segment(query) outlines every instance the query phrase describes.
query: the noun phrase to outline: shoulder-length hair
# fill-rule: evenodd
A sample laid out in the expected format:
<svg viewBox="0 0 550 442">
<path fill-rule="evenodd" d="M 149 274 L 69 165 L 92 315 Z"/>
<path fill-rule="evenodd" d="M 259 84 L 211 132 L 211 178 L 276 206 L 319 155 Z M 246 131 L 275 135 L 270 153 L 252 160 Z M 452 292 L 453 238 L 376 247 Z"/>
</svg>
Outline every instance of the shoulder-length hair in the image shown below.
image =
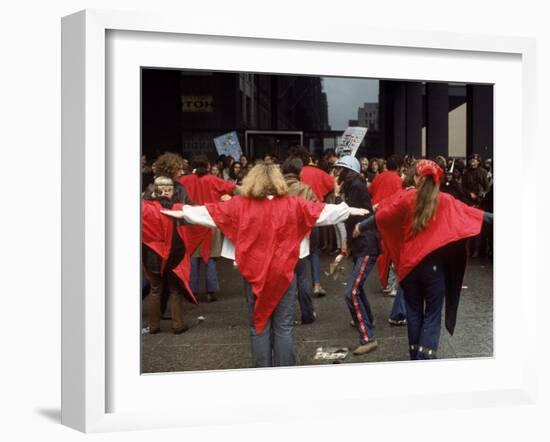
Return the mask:
<svg viewBox="0 0 550 442">
<path fill-rule="evenodd" d="M 282 196 L 287 195 L 288 191 L 287 185 L 277 165 L 261 163 L 254 166 L 247 174 L 240 189 L 240 195 L 250 198 L 257 199 L 263 199 L 270 195 L 275 196 Z"/>
</svg>

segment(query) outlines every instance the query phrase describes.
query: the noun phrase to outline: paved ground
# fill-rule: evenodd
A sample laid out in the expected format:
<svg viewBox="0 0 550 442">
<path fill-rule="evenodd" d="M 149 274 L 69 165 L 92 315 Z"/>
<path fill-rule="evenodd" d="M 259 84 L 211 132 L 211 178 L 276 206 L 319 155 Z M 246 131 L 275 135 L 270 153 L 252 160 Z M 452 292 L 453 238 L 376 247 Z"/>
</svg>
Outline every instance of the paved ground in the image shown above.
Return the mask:
<svg viewBox="0 0 550 442">
<path fill-rule="evenodd" d="M 246 320 L 247 316 L 241 276 L 227 259 L 219 259 L 218 264 L 221 290 L 217 302 L 194 305 L 185 302 L 185 320 L 193 327 L 181 336 L 170 333 L 170 321 L 163 321 L 161 325 L 162 332 L 156 335 L 142 334 L 142 373 L 245 368 L 251 366 L 250 348 Z M 443 326 L 438 358 L 489 357 L 493 355 L 493 278 L 492 263 L 478 259 L 470 261 L 466 273 L 455 333 L 451 337 Z M 326 364 L 331 362 L 313 359 L 318 347 L 346 347 L 352 350 L 358 345 L 357 331 L 349 325 L 350 317 L 343 296 L 344 277 L 335 281 L 332 277 L 322 276 L 322 284 L 329 294 L 323 298 L 313 299 L 318 318 L 316 322 L 310 325 L 295 326 L 295 340 L 298 365 Z M 380 291 L 377 275 L 373 271 L 366 284 L 366 292 L 376 320 L 375 334 L 379 344 L 378 349 L 366 355 L 355 356 L 350 353 L 342 363 L 408 360 L 406 327 L 393 327 L 387 322 L 394 298 L 383 296 Z M 321 256 L 322 271 L 328 270 L 329 256 Z M 347 275 L 351 270 L 351 263 L 345 264 Z M 196 319 L 200 316 L 206 318 L 201 323 Z M 297 303 L 296 308 L 299 320 L 299 307 Z"/>
</svg>

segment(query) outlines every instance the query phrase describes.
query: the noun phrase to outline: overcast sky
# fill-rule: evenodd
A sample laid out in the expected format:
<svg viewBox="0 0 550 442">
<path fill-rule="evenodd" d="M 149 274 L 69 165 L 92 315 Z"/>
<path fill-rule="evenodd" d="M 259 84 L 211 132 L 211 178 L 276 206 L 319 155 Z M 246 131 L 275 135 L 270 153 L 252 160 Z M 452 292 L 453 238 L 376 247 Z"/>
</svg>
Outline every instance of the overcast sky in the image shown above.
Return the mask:
<svg viewBox="0 0 550 442">
<path fill-rule="evenodd" d="M 365 102 L 378 102 L 378 91 L 379 81 L 366 79 L 354 79 L 331 77 L 323 77 L 324 90 L 327 94 L 328 104 L 329 122 L 332 130 L 346 130 L 349 119 L 357 119 L 357 112 L 359 107 L 362 107 Z"/>
</svg>

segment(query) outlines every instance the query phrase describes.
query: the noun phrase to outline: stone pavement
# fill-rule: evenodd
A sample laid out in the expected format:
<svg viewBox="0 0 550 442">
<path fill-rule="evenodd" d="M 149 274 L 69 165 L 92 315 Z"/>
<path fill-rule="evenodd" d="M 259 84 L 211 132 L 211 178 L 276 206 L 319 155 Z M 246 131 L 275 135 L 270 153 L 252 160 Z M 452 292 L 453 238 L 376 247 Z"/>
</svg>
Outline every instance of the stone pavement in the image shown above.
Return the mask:
<svg viewBox="0 0 550 442">
<path fill-rule="evenodd" d="M 240 273 L 233 268 L 231 260 L 218 259 L 218 270 L 221 289 L 216 302 L 195 305 L 185 302 L 185 322 L 193 327 L 182 335 L 173 335 L 170 331 L 170 321 L 162 321 L 160 334 L 142 334 L 142 373 L 246 368 L 251 366 L 250 346 L 247 327 L 247 310 Z M 349 325 L 351 318 L 343 297 L 344 276 L 336 280 L 323 274 L 322 283 L 328 294 L 325 298 L 313 298 L 318 321 L 309 325 L 299 325 L 295 327 L 295 346 L 299 365 L 329 364 L 333 362 L 313 359 L 318 347 L 346 347 L 351 351 L 342 363 L 393 361 L 408 360 L 408 352 L 406 327 L 389 326 L 388 319 L 394 298 L 382 296 L 377 275 L 374 270 L 366 282 L 365 289 L 376 320 L 375 336 L 380 346 L 374 351 L 363 356 L 355 356 L 351 352 L 359 343 L 356 330 Z M 469 262 L 464 280 L 455 333 L 450 337 L 443 324 L 438 358 L 489 357 L 493 356 L 493 273 L 492 262 L 476 259 Z M 321 270 L 327 272 L 330 256 L 321 256 Z M 351 272 L 351 260 L 344 260 L 345 276 Z M 296 319 L 299 320 L 299 307 L 296 303 Z M 198 321 L 198 316 L 204 316 L 204 321 Z M 204 300 L 205 296 L 201 294 L 198 299 Z"/>
</svg>

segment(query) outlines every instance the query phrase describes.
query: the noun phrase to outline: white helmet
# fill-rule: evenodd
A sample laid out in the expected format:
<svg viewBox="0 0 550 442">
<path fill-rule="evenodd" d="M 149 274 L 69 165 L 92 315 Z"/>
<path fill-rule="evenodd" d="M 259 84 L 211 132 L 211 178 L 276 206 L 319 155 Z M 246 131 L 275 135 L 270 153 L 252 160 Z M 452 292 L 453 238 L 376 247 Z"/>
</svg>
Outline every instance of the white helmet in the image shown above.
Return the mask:
<svg viewBox="0 0 550 442">
<path fill-rule="evenodd" d="M 352 170 L 357 173 L 360 173 L 360 164 L 358 160 L 354 157 L 350 155 L 346 155 L 338 159 L 336 163 L 334 165 L 335 167 L 339 167 L 346 168 Z"/>
</svg>

